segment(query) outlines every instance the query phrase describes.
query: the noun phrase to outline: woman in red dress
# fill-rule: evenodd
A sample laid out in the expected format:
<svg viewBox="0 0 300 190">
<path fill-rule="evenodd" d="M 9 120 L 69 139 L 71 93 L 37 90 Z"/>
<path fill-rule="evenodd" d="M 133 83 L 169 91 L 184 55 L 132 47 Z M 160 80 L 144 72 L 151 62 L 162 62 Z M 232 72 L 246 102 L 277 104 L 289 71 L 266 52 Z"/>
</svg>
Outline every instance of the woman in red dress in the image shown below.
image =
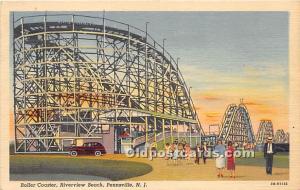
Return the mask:
<svg viewBox="0 0 300 190">
<path fill-rule="evenodd" d="M 227 153 L 227 170 L 231 171 L 230 172 L 230 177 L 233 178 L 231 177 L 235 178 L 235 162 L 234 153 L 235 149 L 234 148 L 231 141 L 228 142 Z"/>
</svg>

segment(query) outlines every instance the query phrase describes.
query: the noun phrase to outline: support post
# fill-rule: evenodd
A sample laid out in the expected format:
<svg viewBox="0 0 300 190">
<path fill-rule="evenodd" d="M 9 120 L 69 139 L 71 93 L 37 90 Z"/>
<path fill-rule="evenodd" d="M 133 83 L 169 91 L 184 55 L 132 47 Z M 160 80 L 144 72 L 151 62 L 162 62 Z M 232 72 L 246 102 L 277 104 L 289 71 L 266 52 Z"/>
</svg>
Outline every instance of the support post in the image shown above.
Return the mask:
<svg viewBox="0 0 300 190">
<path fill-rule="evenodd" d="M 200 136 L 199 140 L 200 146 L 202 143 L 202 137 L 201 130 L 200 128 L 200 133 L 199 138 Z"/>
<path fill-rule="evenodd" d="M 190 139 L 190 145 L 192 145 L 192 129 L 191 124 L 187 124 L 189 125 Z"/>
<path fill-rule="evenodd" d="M 177 121 L 177 137 L 179 143 L 179 121 Z"/>
<path fill-rule="evenodd" d="M 102 22 L 103 26 L 103 47 L 102 45 L 103 49 L 103 53 L 104 51 L 105 45 L 105 41 L 106 35 L 105 37 L 106 33 L 105 18 L 105 10 L 103 10 L 103 19 L 102 17 L 103 21 L 102 19 L 103 24 Z"/>
<path fill-rule="evenodd" d="M 154 117 L 154 140 L 156 143 L 157 139 L 157 119 L 155 115 Z"/>
<path fill-rule="evenodd" d="M 43 57 L 45 65 L 44 76 L 47 77 L 48 77 L 48 69 L 47 71 L 48 66 L 47 61 L 46 62 L 45 57 L 47 57 L 47 48 L 46 50 L 47 44 L 47 16 L 45 13 L 43 21 L 44 34 L 43 36 L 44 44 L 44 53 Z M 49 136 L 48 131 L 48 109 L 45 109 L 45 124 L 46 122 L 45 129 L 45 135 L 48 136 Z M 45 139 L 46 151 L 50 150 L 49 149 L 49 139 Z M 44 88 L 48 89 L 48 80 L 46 80 L 46 87 Z M 46 90 L 46 97 L 48 97 L 48 90 Z M 48 107 L 48 103 L 46 100 L 46 106 L 44 107 Z M 40 146 L 39 147 L 40 149 Z"/>
<path fill-rule="evenodd" d="M 179 59 L 180 59 L 178 56 L 176 63 L 176 76 L 177 80 L 176 83 L 176 87 L 175 91 L 176 89 L 176 95 L 175 93 L 176 97 L 175 99 L 176 103 L 176 116 L 179 116 L 179 94 L 178 96 L 179 88 Z"/>
<path fill-rule="evenodd" d="M 25 63 L 25 45 L 24 28 L 24 19 L 22 16 L 21 21 L 21 26 L 22 42 L 22 57 L 23 63 L 21 64 L 25 65 L 26 61 Z M 25 133 L 24 137 L 26 138 L 28 137 L 27 133 L 28 135 L 28 131 L 27 126 L 28 128 L 27 124 L 24 128 L 25 128 Z M 26 108 L 26 96 L 24 96 L 23 99 L 23 108 Z M 27 152 L 27 141 L 25 138 L 24 147 L 24 152 Z M 27 70 L 25 66 L 23 69 L 24 74 L 24 78 L 26 78 Z M 23 115 L 25 123 L 27 120 L 27 115 L 25 114 Z M 25 94 L 26 90 L 25 85 L 23 85 L 23 91 Z M 46 114 L 45 116 L 46 110 L 44 113 L 44 118 L 46 118 Z"/>
<path fill-rule="evenodd" d="M 130 134 L 131 139 L 132 137 L 132 111 L 130 108 L 129 113 L 129 127 L 130 133 L 129 131 Z M 129 101 L 128 104 L 131 109 L 131 97 L 129 97 L 128 100 Z"/>
<path fill-rule="evenodd" d="M 162 128 L 163 134 L 163 138 L 164 146 L 166 144 L 165 133 L 165 121 L 166 120 L 162 119 Z"/>
<path fill-rule="evenodd" d="M 146 115 L 145 120 L 145 134 L 146 132 L 145 137 L 145 143 L 148 143 L 148 118 Z"/>
<path fill-rule="evenodd" d="M 170 120 L 170 126 L 171 138 L 171 142 L 172 144 L 174 140 L 173 135 L 173 122 L 174 121 Z"/>
<path fill-rule="evenodd" d="M 149 85 L 148 81 L 149 83 L 148 74 L 148 52 L 147 41 L 148 33 L 147 29 L 148 31 L 148 26 L 149 22 L 146 22 L 145 41 L 145 86 L 146 90 L 145 88 L 146 93 L 145 106 L 147 109 L 148 111 L 149 109 L 149 102 L 148 104 L 149 98 L 149 86 L 147 85 Z"/>
<path fill-rule="evenodd" d="M 16 64 L 15 58 L 16 46 L 15 41 L 13 41 L 13 63 L 14 69 L 13 67 L 14 71 L 13 69 L 14 75 L 13 80 L 14 90 L 14 94 L 15 96 L 16 94 Z M 16 113 L 14 113 L 14 124 L 15 124 L 14 128 L 15 136 L 14 140 L 15 140 L 14 152 L 16 153 L 17 151 L 17 145 L 18 147 L 17 138 L 17 126 L 16 128 L 17 120 Z M 13 38 L 15 38 L 15 21 L 14 12 L 12 12 L 13 28 Z M 16 97 L 14 96 L 14 102 L 13 100 L 14 108 L 14 112 L 16 112 L 15 110 L 17 109 L 16 104 Z"/>
<path fill-rule="evenodd" d="M 184 137 L 186 142 L 187 140 L 187 138 L 188 127 L 186 128 L 187 130 L 186 132 L 184 131 L 186 126 L 186 124 L 187 123 L 183 122 L 182 128 L 184 132 Z"/>
<path fill-rule="evenodd" d="M 165 78 L 167 71 L 166 69 L 165 71 L 165 63 L 164 65 L 165 61 L 165 55 L 164 53 L 165 49 L 164 51 L 165 41 L 167 39 L 163 39 L 163 52 L 162 67 L 163 68 L 162 75 L 163 75 L 162 80 L 162 88 L 163 86 L 162 91 L 162 95 L 163 93 L 162 100 L 162 110 L 164 114 L 165 112 Z"/>
</svg>

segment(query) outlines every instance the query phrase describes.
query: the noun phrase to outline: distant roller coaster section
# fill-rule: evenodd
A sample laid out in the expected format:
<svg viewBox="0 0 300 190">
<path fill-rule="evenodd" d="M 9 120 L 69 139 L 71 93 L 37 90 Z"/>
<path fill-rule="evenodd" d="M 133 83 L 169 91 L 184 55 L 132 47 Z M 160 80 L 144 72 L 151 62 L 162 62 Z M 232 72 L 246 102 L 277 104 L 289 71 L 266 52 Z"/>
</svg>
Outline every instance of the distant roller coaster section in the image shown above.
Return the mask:
<svg viewBox="0 0 300 190">
<path fill-rule="evenodd" d="M 232 141 L 237 144 L 241 146 L 244 142 L 250 143 L 254 143 L 255 139 L 251 122 L 250 117 L 246 106 L 242 103 L 238 105 L 234 104 L 229 105 L 226 110 L 224 115 L 220 132 L 219 137 L 220 138 L 225 141 Z"/>
<path fill-rule="evenodd" d="M 130 137 L 125 141 L 132 147 L 134 143 L 144 143 L 159 136 L 165 140 L 167 132 L 172 139 L 174 131 L 178 136 L 182 133 L 186 133 L 200 136 L 204 134 L 187 86 L 179 69 L 178 64 L 168 52 L 145 31 L 124 23 L 104 18 L 70 14 L 51 15 L 51 14 L 24 17 L 13 19 L 14 36 L 13 45 L 14 81 L 14 111 L 16 152 L 63 152 L 73 144 L 81 144 L 87 141 L 93 141 L 102 142 L 109 152 L 115 152 L 119 150 L 120 146 L 118 139 L 122 137 Z"/>
<path fill-rule="evenodd" d="M 283 129 L 278 129 L 275 133 L 274 138 L 274 142 L 277 143 L 289 143 L 289 134 L 287 133 L 285 133 Z"/>
<path fill-rule="evenodd" d="M 274 133 L 272 121 L 270 120 L 261 120 L 260 123 L 258 131 L 256 137 L 256 144 L 264 144 L 266 141 L 268 137 L 272 137 L 272 138 L 274 137 Z"/>
</svg>

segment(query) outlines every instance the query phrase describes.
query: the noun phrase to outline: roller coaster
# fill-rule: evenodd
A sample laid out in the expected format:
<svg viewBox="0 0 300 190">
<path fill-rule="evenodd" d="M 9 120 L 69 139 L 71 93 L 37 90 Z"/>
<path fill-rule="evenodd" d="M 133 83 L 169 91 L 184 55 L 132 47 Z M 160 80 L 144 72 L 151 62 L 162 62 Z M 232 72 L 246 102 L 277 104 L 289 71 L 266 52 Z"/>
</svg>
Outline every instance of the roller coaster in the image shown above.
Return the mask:
<svg viewBox="0 0 300 190">
<path fill-rule="evenodd" d="M 227 108 L 224 114 L 223 120 L 221 126 L 220 135 L 219 133 L 219 138 L 225 141 L 232 141 L 240 146 L 241 146 L 245 143 L 254 143 L 255 139 L 250 117 L 246 106 L 242 103 L 238 105 L 234 104 L 230 104 Z"/>
<path fill-rule="evenodd" d="M 13 48 L 14 104 L 15 142 L 17 152 L 65 152 L 68 146 L 86 141 L 102 141 L 107 148 L 116 151 L 116 139 L 126 130 L 134 140 L 130 141 L 139 144 L 151 141 L 165 140 L 168 136 L 172 139 L 183 134 L 198 136 L 204 135 L 201 125 L 187 86 L 179 69 L 178 61 L 173 58 L 164 48 L 149 35 L 146 23 L 146 30 L 142 30 L 128 24 L 105 18 L 71 14 L 55 14 L 51 15 L 35 15 L 13 19 Z"/>
<path fill-rule="evenodd" d="M 205 136 L 191 97 L 190 92 L 179 69 L 178 59 L 174 59 L 166 49 L 149 35 L 146 22 L 146 29 L 142 30 L 131 25 L 106 18 L 72 14 L 51 14 L 49 15 L 36 15 L 17 18 L 13 18 L 13 48 L 14 102 L 15 151 L 20 153 L 35 152 L 45 152 L 49 153 L 66 152 L 69 147 L 91 141 L 103 142 L 109 153 L 118 152 L 120 136 L 127 135 L 126 143 L 131 147 L 137 147 L 145 143 L 151 143 L 160 141 L 171 142 L 182 137 L 192 143 L 192 138 L 199 142 L 203 141 L 215 142 L 218 137 L 226 141 L 233 141 L 241 146 L 244 142 L 262 144 L 269 135 L 273 136 L 273 129 L 272 122 L 268 120 L 262 120 L 255 139 L 248 110 L 243 103 L 229 105 L 225 111 L 220 130 L 218 134 Z M 288 134 L 280 130 L 275 133 L 275 141 L 279 143 L 288 142 Z"/>
<path fill-rule="evenodd" d="M 259 144 L 264 144 L 266 141 L 268 137 L 272 137 L 272 138 L 274 137 L 274 133 L 272 121 L 270 120 L 261 120 L 260 123 L 258 131 L 256 137 L 256 143 Z"/>
<path fill-rule="evenodd" d="M 275 133 L 274 138 L 274 142 L 277 143 L 289 143 L 289 133 L 285 133 L 283 129 L 278 129 Z"/>
</svg>

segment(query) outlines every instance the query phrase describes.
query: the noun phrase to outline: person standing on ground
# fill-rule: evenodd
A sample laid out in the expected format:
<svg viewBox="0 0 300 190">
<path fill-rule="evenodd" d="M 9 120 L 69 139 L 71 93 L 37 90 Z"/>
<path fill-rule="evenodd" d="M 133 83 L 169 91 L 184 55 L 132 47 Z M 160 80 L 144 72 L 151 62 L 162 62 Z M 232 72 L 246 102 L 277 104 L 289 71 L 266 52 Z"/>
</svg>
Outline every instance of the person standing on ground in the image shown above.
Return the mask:
<svg viewBox="0 0 300 190">
<path fill-rule="evenodd" d="M 230 177 L 233 178 L 231 177 L 235 178 L 235 161 L 234 152 L 235 150 L 231 141 L 228 142 L 227 153 L 227 170 L 231 171 L 230 172 Z"/>
<path fill-rule="evenodd" d="M 157 151 L 157 143 L 158 142 L 154 141 L 153 142 L 151 145 L 151 150 L 153 151 Z"/>
<path fill-rule="evenodd" d="M 184 147 L 182 142 L 179 142 L 178 145 L 178 154 L 180 155 L 178 155 L 181 160 L 183 157 L 183 155 Z"/>
<path fill-rule="evenodd" d="M 185 147 L 187 143 L 187 142 L 182 140 L 183 151 L 182 152 L 182 157 L 185 158 L 186 157 L 185 152 L 186 154 L 185 150 Z"/>
<path fill-rule="evenodd" d="M 152 157 L 157 155 L 157 142 L 155 141 L 154 140 L 150 147 L 150 150 L 151 158 L 154 158 Z"/>
<path fill-rule="evenodd" d="M 190 160 L 191 148 L 189 143 L 186 143 L 184 148 L 185 150 L 185 158 L 188 162 Z"/>
<path fill-rule="evenodd" d="M 171 147 L 169 143 L 166 143 L 165 148 L 165 160 L 169 160 L 170 156 L 170 151 Z"/>
<path fill-rule="evenodd" d="M 203 163 L 206 164 L 207 155 L 207 151 L 208 151 L 206 142 L 203 142 L 202 151 L 203 156 L 202 154 L 203 159 Z"/>
<path fill-rule="evenodd" d="M 266 160 L 266 171 L 267 175 L 272 175 L 273 158 L 273 156 L 276 152 L 275 153 L 276 148 L 274 143 L 272 142 L 272 138 L 271 136 L 267 138 L 267 141 L 264 146 L 264 157 Z"/>
<path fill-rule="evenodd" d="M 226 150 L 224 145 L 223 144 L 221 139 L 219 139 L 216 146 L 215 147 L 214 152 L 217 157 L 216 158 L 216 162 L 217 174 L 218 172 L 217 176 L 219 177 L 223 177 L 223 170 L 225 166 L 225 152 Z"/>
<path fill-rule="evenodd" d="M 198 164 L 199 166 L 200 162 L 200 158 L 201 154 L 200 156 L 201 152 L 201 148 L 199 143 L 198 143 L 195 149 L 196 153 L 195 165 L 196 164 Z"/>
<path fill-rule="evenodd" d="M 173 159 L 175 165 L 178 165 L 178 156 L 179 152 L 178 148 L 178 144 L 176 141 L 174 144 Z"/>
<path fill-rule="evenodd" d="M 170 145 L 169 156 L 170 161 L 172 161 L 174 156 L 175 146 L 175 142 L 174 142 Z"/>
</svg>

